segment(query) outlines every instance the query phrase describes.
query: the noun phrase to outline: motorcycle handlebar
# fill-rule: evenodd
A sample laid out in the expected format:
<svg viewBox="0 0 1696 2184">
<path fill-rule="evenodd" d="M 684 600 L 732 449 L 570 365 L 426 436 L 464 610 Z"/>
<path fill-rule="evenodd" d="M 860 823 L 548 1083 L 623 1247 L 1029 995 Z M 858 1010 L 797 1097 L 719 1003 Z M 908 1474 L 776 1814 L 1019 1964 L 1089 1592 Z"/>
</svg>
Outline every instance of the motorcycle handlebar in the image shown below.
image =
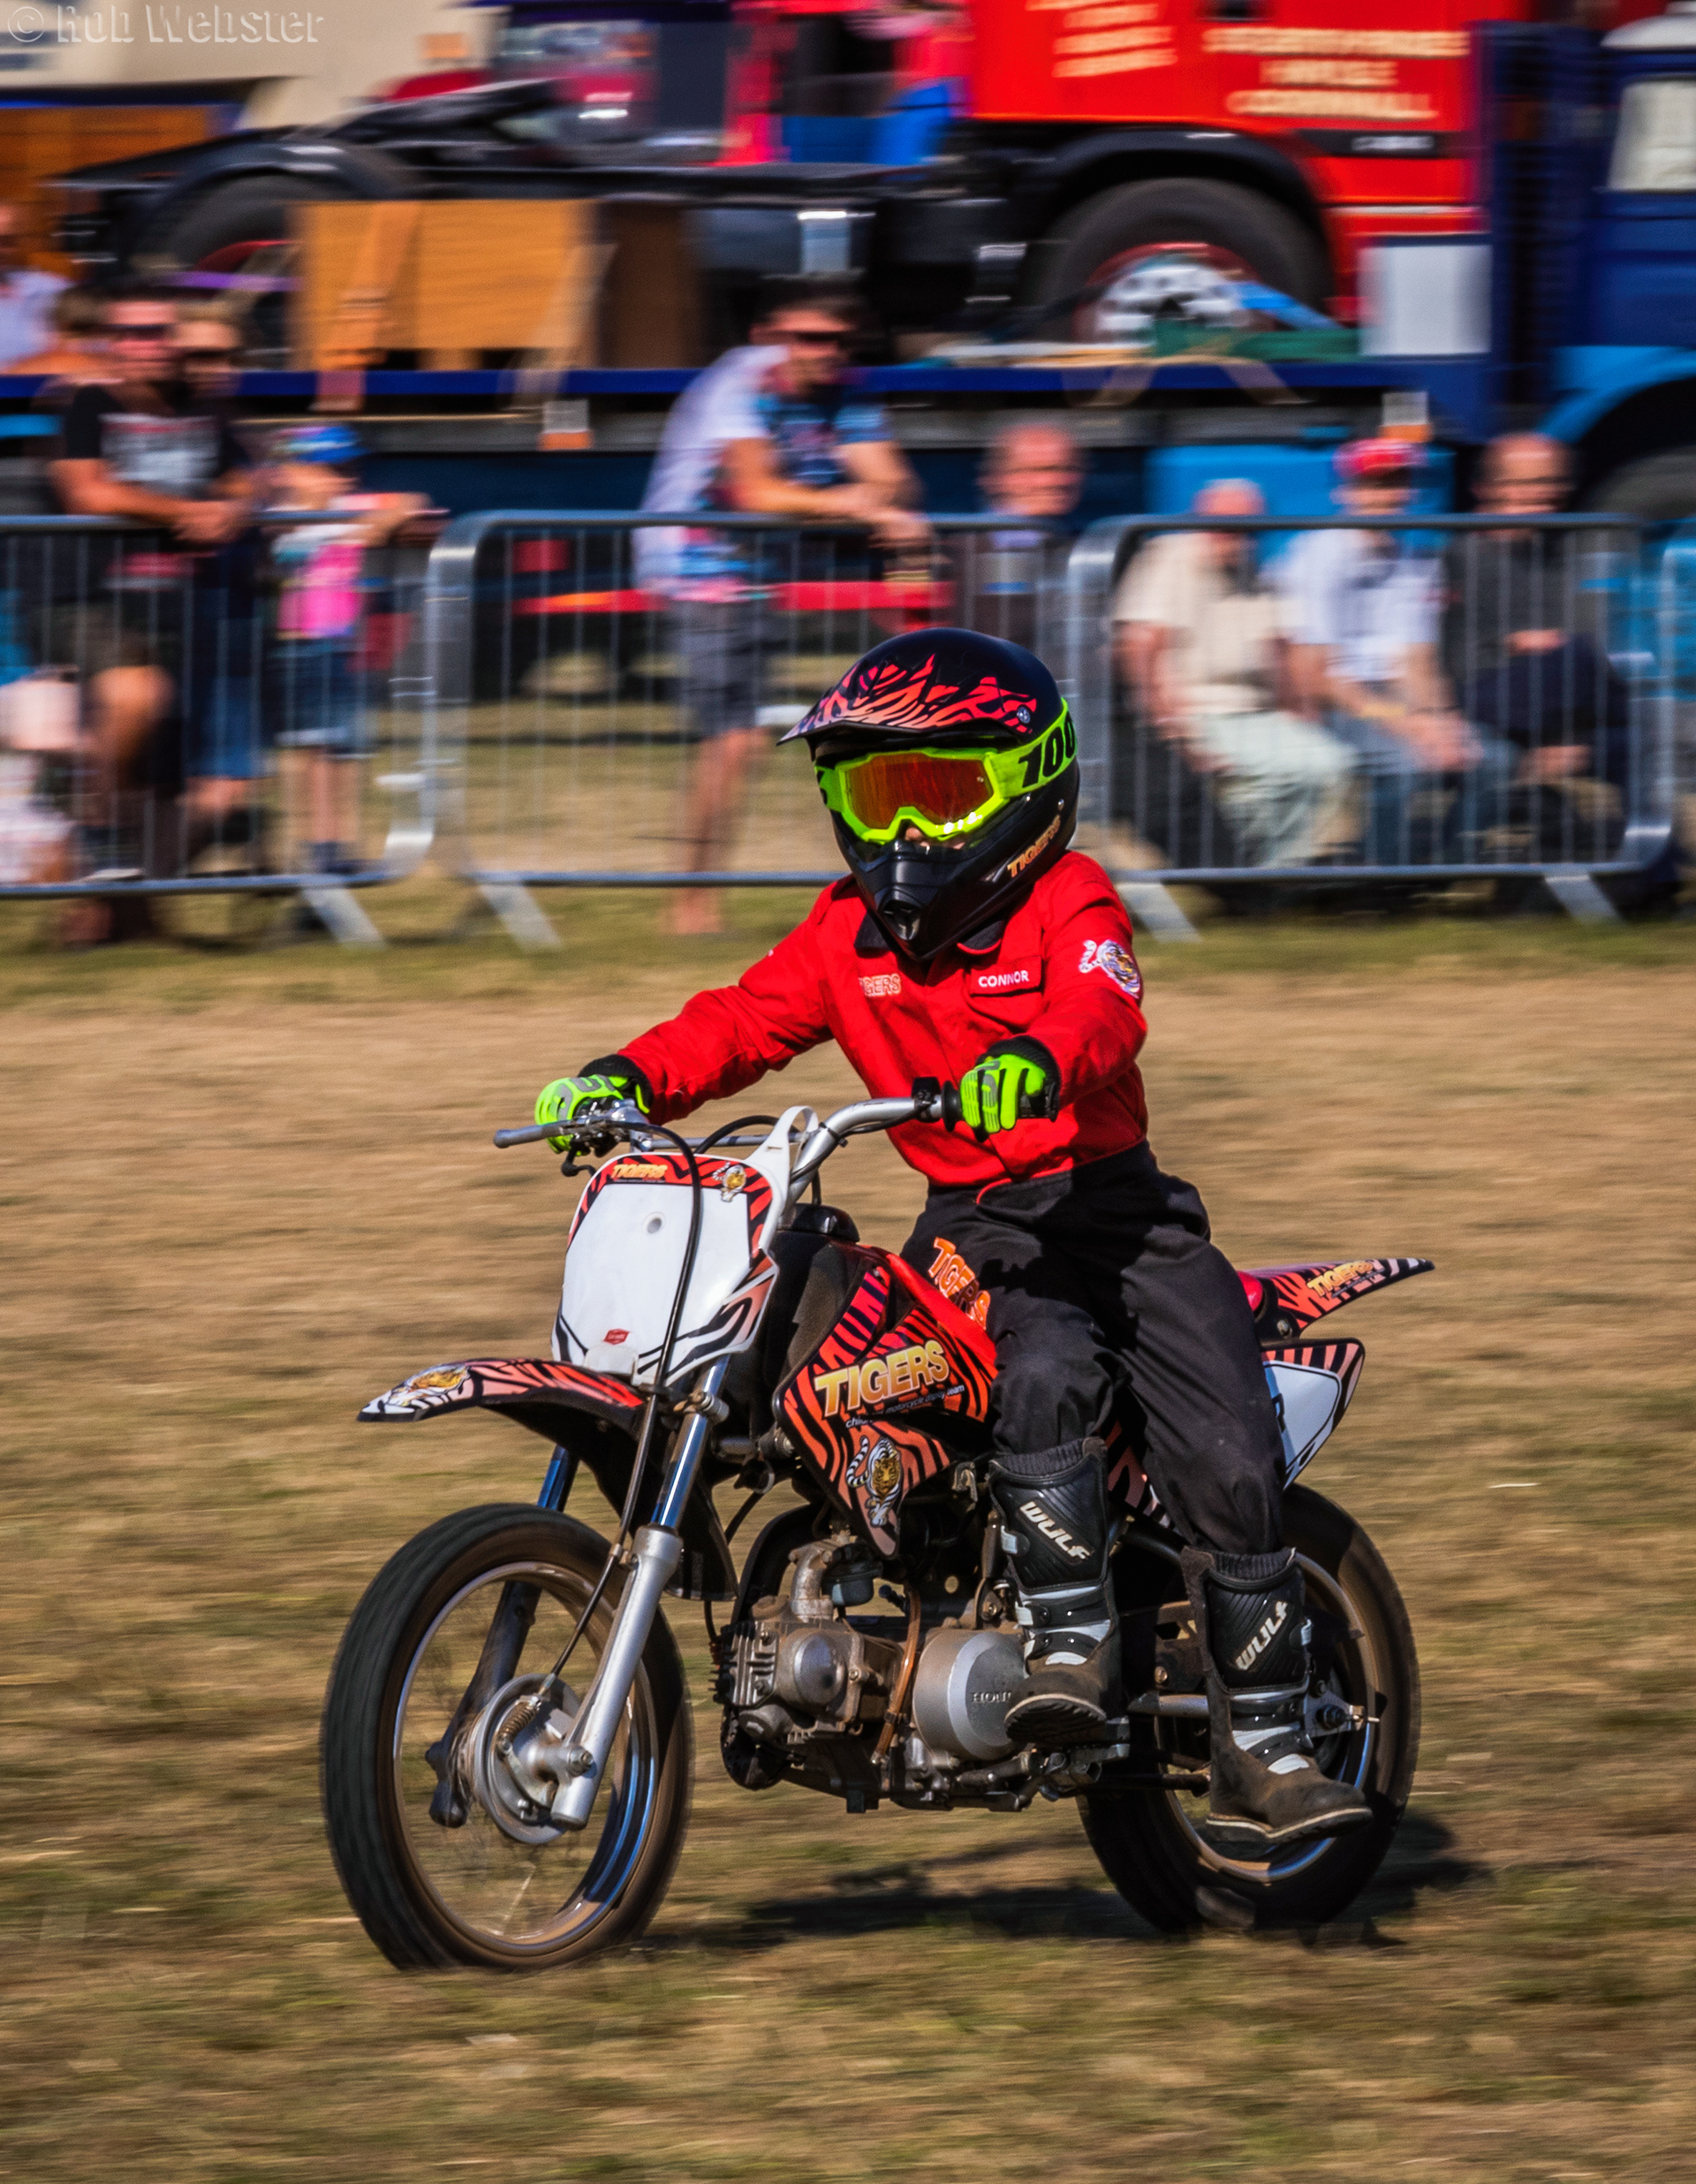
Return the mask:
<svg viewBox="0 0 1696 2184">
<path fill-rule="evenodd" d="M 823 1120 L 798 1158 L 792 1172 L 798 1179 L 809 1173 L 850 1135 L 889 1129 L 912 1120 L 954 1126 L 963 1119 L 958 1087 L 933 1079 L 918 1079 L 908 1096 L 867 1100 L 847 1105 Z M 562 1137 L 590 1137 L 640 1129 L 648 1119 L 632 1103 L 619 1103 L 586 1111 L 572 1123 L 556 1122 L 498 1130 L 494 1134 L 493 1143 L 498 1149 Z"/>
<path fill-rule="evenodd" d="M 496 1131 L 492 1140 L 497 1149 L 559 1137 L 605 1134 L 609 1127 L 621 1130 L 625 1126 L 640 1127 L 648 1119 L 639 1107 L 629 1102 L 594 1106 L 583 1111 L 573 1123 L 562 1120 Z"/>
</svg>

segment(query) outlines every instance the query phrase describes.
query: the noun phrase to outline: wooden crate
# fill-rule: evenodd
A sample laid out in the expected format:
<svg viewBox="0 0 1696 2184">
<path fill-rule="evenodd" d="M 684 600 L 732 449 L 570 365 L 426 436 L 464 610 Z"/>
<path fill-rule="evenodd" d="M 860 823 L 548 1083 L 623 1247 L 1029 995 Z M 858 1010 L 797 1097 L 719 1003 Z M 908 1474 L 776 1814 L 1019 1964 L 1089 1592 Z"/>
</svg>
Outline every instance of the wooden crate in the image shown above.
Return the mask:
<svg viewBox="0 0 1696 2184">
<path fill-rule="evenodd" d="M 394 350 L 415 351 L 437 366 L 468 365 L 487 350 L 519 350 L 561 367 L 594 360 L 596 299 L 604 260 L 594 205 L 580 201 L 468 201 L 299 205 L 292 214 L 299 240 L 292 343 L 297 368 L 346 369 Z"/>
<path fill-rule="evenodd" d="M 12 107 L 0 130 L 0 199 L 22 207 L 25 246 L 31 265 L 75 278 L 75 262 L 52 248 L 53 229 L 62 206 L 48 178 L 83 166 L 168 150 L 204 140 L 210 132 L 208 109 L 202 106 Z"/>
<path fill-rule="evenodd" d="M 661 203 L 467 200 L 299 206 L 292 212 L 299 244 L 292 344 L 297 369 L 354 369 L 391 350 L 413 351 L 435 368 L 473 368 L 488 351 L 519 351 L 544 369 L 604 364 L 660 368 L 700 361 L 695 277 L 682 208 Z"/>
<path fill-rule="evenodd" d="M 698 275 L 690 245 L 685 207 L 660 201 L 614 201 L 601 206 L 602 238 L 612 251 L 602 287 L 600 346 L 602 362 L 609 368 L 691 368 L 705 361 Z"/>
</svg>

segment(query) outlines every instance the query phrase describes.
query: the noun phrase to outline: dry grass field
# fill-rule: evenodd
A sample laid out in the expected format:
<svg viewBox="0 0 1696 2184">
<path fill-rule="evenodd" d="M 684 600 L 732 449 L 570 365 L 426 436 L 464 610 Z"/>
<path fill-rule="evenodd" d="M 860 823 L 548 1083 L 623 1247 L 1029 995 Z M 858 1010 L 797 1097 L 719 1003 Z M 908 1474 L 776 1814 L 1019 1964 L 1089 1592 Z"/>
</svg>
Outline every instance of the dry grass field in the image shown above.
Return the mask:
<svg viewBox="0 0 1696 2184">
<path fill-rule="evenodd" d="M 543 1445 L 495 1420 L 385 1431 L 352 1423 L 364 1397 L 434 1360 L 544 1346 L 572 1192 L 544 1154 L 489 1149 L 546 1075 L 599 1051 L 768 943 L 794 907 L 770 897 L 738 905 L 736 937 L 679 950 L 640 902 L 555 905 L 570 945 L 551 961 L 423 939 L 440 907 L 398 894 L 372 905 L 401 941 L 385 958 L 160 949 L 66 961 L 34 948 L 34 915 L 0 917 L 0 1085 L 10 1390 L 0 1467 L 7 1548 L 0 1604 L 0 2176 L 232 2184 L 254 2179 L 810 2180 L 1553 2180 L 1683 2179 L 1696 2131 L 1696 1707 L 1690 1697 L 1696 1513 L 1691 1347 L 1696 935 L 1526 927 L 1257 927 L 1148 953 L 1156 1150 L 1205 1188 L 1221 1240 L 1240 1262 L 1394 1250 L 1433 1255 L 1438 1273 L 1347 1314 L 1370 1354 L 1354 1413 L 1309 1475 L 1373 1531 L 1408 1596 L 1426 1674 L 1425 1754 L 1392 1861 L 1346 1922 L 1317 1936 L 1154 1938 L 1103 1884 L 1072 1813 L 853 1817 L 795 1788 L 750 1798 L 724 1778 L 702 1706 L 693 1828 L 670 1896 L 641 1948 L 575 1975 L 527 1981 L 395 1975 L 345 1914 L 316 1813 L 316 1713 L 339 1627 L 374 1570 L 412 1531 L 456 1505 L 535 1493 Z M 898 1240 L 917 1187 L 880 1144 L 844 1155 L 832 1184 L 879 1240 Z M 845 1096 L 844 1067 L 822 1055 L 791 1073 L 791 1097 Z M 699 1699 L 706 1679 L 697 1611 L 672 1608 Z"/>
</svg>

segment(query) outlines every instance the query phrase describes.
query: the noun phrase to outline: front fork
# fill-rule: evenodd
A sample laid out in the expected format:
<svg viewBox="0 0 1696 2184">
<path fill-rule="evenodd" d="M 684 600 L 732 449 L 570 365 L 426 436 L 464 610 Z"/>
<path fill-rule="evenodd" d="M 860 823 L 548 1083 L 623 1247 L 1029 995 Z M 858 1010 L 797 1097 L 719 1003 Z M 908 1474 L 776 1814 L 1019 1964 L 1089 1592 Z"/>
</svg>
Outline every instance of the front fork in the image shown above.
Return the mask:
<svg viewBox="0 0 1696 2184">
<path fill-rule="evenodd" d="M 564 1830 L 580 1831 L 587 1826 L 661 1599 L 681 1562 L 682 1543 L 678 1528 L 716 1417 L 723 1415 L 719 1392 L 731 1363 L 726 1357 L 708 1365 L 699 1376 L 662 1483 L 652 1521 L 635 1534 L 632 1565 L 598 1666 L 572 1728 L 572 1740 L 562 1756 L 558 1785 L 549 1809 L 552 1821 Z"/>
</svg>

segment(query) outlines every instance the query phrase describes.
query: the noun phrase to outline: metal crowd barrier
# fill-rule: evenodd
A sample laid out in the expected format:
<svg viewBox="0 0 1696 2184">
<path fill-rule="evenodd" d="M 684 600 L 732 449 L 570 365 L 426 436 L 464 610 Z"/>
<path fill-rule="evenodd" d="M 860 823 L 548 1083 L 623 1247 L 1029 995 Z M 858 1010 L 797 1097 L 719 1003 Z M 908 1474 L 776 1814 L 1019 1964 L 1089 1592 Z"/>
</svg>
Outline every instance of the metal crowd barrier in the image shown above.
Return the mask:
<svg viewBox="0 0 1696 2184">
<path fill-rule="evenodd" d="M 1082 536 L 1069 559 L 1067 630 L 1087 814 L 1144 886 L 1196 882 L 1216 889 L 1346 882 L 1544 881 L 1575 915 L 1614 914 L 1597 882 L 1669 867 L 1676 819 L 1677 726 L 1668 667 L 1677 602 L 1639 525 L 1618 516 L 1334 518 L 1314 521 L 1195 515 L 1100 521 Z"/>
<path fill-rule="evenodd" d="M 841 868 L 803 748 L 771 747 L 862 650 L 897 629 L 950 619 L 1032 645 L 1053 664 L 1078 720 L 1083 779 L 1079 845 L 1103 861 L 1145 922 L 1187 929 L 1165 888 L 1543 879 L 1577 914 L 1609 913 L 1598 882 L 1669 869 L 1677 792 L 1695 719 L 1694 549 L 1676 535 L 1663 552 L 1621 517 L 1135 518 L 1097 523 L 1074 543 L 1037 524 L 996 516 L 938 519 L 922 541 L 883 544 L 862 527 L 795 527 L 766 519 L 511 511 L 458 519 L 419 565 L 399 551 L 367 554 L 353 641 L 317 639 L 278 613 L 285 556 L 197 555 L 144 528 L 92 519 L 20 518 L 0 524 L 0 898 L 299 892 L 343 939 L 377 939 L 356 893 L 414 869 L 432 847 L 529 943 L 555 938 L 530 890 L 609 885 L 679 889 L 679 925 L 710 925 L 714 888 L 823 884 Z M 1374 537 L 1400 541 L 1389 573 L 1374 573 Z"/>
<path fill-rule="evenodd" d="M 1102 860 L 1142 918 L 1177 933 L 1190 929 L 1165 888 L 1543 879 L 1576 915 L 1612 914 L 1599 879 L 1650 872 L 1673 839 L 1677 728 L 1662 656 L 1683 606 L 1652 565 L 1639 527 L 1616 517 L 1137 518 L 1099 522 L 1075 542 L 1005 518 L 940 519 L 926 548 L 883 550 L 867 535 L 740 518 L 672 517 L 504 512 L 459 519 L 433 550 L 425 609 L 443 848 L 521 939 L 555 937 L 529 890 L 568 886 L 715 887 L 823 884 L 841 870 L 803 754 L 769 747 L 862 649 L 897 627 L 946 618 L 1032 644 L 1053 664 L 1078 720 L 1083 777 L 1079 844 Z"/>
<path fill-rule="evenodd" d="M 27 516 L 0 520 L 0 899 L 295 894 L 343 942 L 375 945 L 382 938 L 356 896 L 416 868 L 432 844 L 434 769 L 420 671 L 423 554 L 390 547 L 367 550 L 345 573 L 358 603 L 352 630 L 290 595 L 289 539 L 336 516 L 267 516 L 231 547 L 191 552 L 173 535 L 110 519 Z"/>
<path fill-rule="evenodd" d="M 445 858 L 526 944 L 556 938 L 531 889 L 622 886 L 684 889 L 677 911 L 684 929 L 712 922 L 709 888 L 825 884 L 842 869 L 804 748 L 771 747 L 864 649 L 898 629 L 938 621 L 965 622 L 1056 656 L 1064 644 L 1064 539 L 1038 524 L 995 517 L 936 518 L 928 541 L 884 546 L 864 527 L 797 527 L 755 517 L 646 516 L 506 510 L 458 519 L 431 552 L 424 617 L 438 775 L 438 841 Z"/>
</svg>

